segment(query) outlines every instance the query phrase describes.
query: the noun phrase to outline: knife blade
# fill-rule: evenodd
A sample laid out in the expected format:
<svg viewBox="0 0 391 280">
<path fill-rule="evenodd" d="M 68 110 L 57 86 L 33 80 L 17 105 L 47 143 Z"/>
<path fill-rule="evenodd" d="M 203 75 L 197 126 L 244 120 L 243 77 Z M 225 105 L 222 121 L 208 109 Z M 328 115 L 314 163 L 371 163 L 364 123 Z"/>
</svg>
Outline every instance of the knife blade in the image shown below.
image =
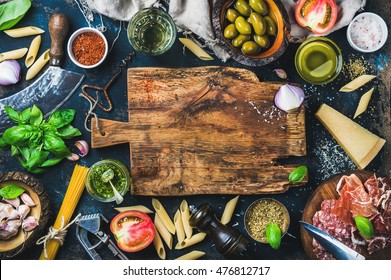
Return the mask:
<svg viewBox="0 0 391 280">
<path fill-rule="evenodd" d="M 69 21 L 63 14 L 53 14 L 49 21 L 49 30 L 51 38 L 51 45 L 49 54 L 51 66 L 32 84 L 23 90 L 8 97 L 0 100 L 0 132 L 10 126 L 11 122 L 4 110 L 4 106 L 10 106 L 19 111 L 23 110 L 36 104 L 42 111 L 46 117 L 63 105 L 80 85 L 84 77 L 84 75 L 60 68 L 61 61 L 64 54 L 63 45 L 65 38 L 69 28 Z"/>
<path fill-rule="evenodd" d="M 298 221 L 303 227 L 310 235 L 312 237 L 323 247 L 330 253 L 338 260 L 365 260 L 365 257 L 349 247 L 334 237 L 320 229 L 310 224 L 303 221 Z"/>
</svg>

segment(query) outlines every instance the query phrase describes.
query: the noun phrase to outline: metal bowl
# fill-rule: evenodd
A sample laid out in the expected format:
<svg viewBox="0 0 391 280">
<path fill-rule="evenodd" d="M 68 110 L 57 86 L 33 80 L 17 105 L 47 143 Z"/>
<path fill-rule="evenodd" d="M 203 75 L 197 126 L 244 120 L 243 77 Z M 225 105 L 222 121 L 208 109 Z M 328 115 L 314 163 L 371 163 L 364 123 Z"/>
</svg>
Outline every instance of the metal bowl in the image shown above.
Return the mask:
<svg viewBox="0 0 391 280">
<path fill-rule="evenodd" d="M 263 235 L 263 231 L 265 231 L 268 223 L 272 221 L 274 222 L 280 219 L 282 219 L 279 226 L 281 230 L 281 238 L 287 233 L 290 223 L 290 218 L 289 213 L 285 206 L 280 202 L 272 198 L 262 198 L 253 202 L 247 209 L 244 216 L 244 222 L 245 228 L 249 236 L 258 242 L 267 244 L 266 234 L 264 238 L 258 238 L 259 234 Z M 271 207 L 278 208 L 282 217 L 275 216 L 270 212 L 260 212 L 259 209 L 265 207 L 263 210 L 271 209 Z M 263 220 L 261 221 L 264 222 L 264 226 L 260 225 L 253 215 L 257 215 L 257 219 Z"/>
<path fill-rule="evenodd" d="M 289 17 L 282 3 L 278 0 L 265 0 L 269 8 L 269 14 L 277 24 L 277 34 L 275 39 L 271 46 L 269 46 L 266 50 L 254 55 L 245 55 L 240 49 L 233 46 L 230 40 L 226 39 L 223 35 L 224 28 L 228 25 L 228 21 L 225 16 L 227 9 L 233 5 L 236 0 L 218 0 L 213 9 L 212 20 L 213 26 L 216 36 L 224 50 L 236 61 L 244 65 L 251 66 L 262 66 L 270 63 L 276 60 L 285 52 L 289 44 L 290 28 Z"/>
</svg>

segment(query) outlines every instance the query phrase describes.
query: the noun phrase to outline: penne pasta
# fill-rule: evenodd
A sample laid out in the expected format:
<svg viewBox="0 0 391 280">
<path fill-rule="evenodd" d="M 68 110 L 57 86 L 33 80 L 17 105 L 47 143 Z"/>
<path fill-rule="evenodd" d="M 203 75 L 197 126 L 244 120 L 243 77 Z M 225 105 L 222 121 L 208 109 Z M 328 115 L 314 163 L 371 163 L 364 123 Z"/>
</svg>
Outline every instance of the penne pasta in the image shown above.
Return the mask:
<svg viewBox="0 0 391 280">
<path fill-rule="evenodd" d="M 45 31 L 37 27 L 33 26 L 29 26 L 25 27 L 13 29 L 9 29 L 4 31 L 8 36 L 15 38 L 17 38 L 29 36 L 41 34 L 45 32 Z"/>
<path fill-rule="evenodd" d="M 354 91 L 367 83 L 377 77 L 374 75 L 361 75 L 342 87 L 340 90 L 342 92 L 350 92 Z"/>
<path fill-rule="evenodd" d="M 178 243 L 181 243 L 185 238 L 185 233 L 181 217 L 181 214 L 179 210 L 177 210 L 174 217 L 174 223 L 176 231 L 177 239 L 178 239 Z"/>
<path fill-rule="evenodd" d="M 176 260 L 194 260 L 198 259 L 206 254 L 204 253 L 206 252 L 198 251 L 194 250 L 196 251 L 192 251 L 182 256 L 175 259 Z"/>
<path fill-rule="evenodd" d="M 165 249 L 158 231 L 156 230 L 156 226 L 155 229 L 155 234 L 153 242 L 155 248 L 160 259 L 166 259 L 166 254 Z"/>
<path fill-rule="evenodd" d="M 367 110 L 369 102 L 373 93 L 374 89 L 375 88 L 372 88 L 361 97 L 357 108 L 353 118 L 355 118 L 360 115 Z"/>
<path fill-rule="evenodd" d="M 202 241 L 203 241 L 206 236 L 206 233 L 202 232 L 200 232 L 187 239 L 187 238 L 183 241 L 181 243 L 177 243 L 177 244 L 175 247 L 175 249 L 179 250 L 182 249 L 189 247 Z"/>
<path fill-rule="evenodd" d="M 38 53 L 41 42 L 41 35 L 37 35 L 32 41 L 28 50 L 28 51 L 25 62 L 26 67 L 29 68 L 34 62 Z"/>
<path fill-rule="evenodd" d="M 198 45 L 192 40 L 187 38 L 179 38 L 179 41 L 186 47 L 194 54 L 199 58 L 202 60 L 207 60 L 205 61 L 213 60 L 213 57 L 211 56 L 206 52 Z"/>
<path fill-rule="evenodd" d="M 175 234 L 175 228 L 174 224 L 170 218 L 168 214 L 163 206 L 160 202 L 160 201 L 154 198 L 152 200 L 152 204 L 157 214 L 160 218 L 167 229 L 171 234 Z"/>
<path fill-rule="evenodd" d="M 231 219 L 238 201 L 239 197 L 240 196 L 236 196 L 236 197 L 230 200 L 226 205 L 221 219 L 221 223 L 225 225 L 229 223 Z"/>
<path fill-rule="evenodd" d="M 26 80 L 29 80 L 35 77 L 42 68 L 46 65 L 49 60 L 49 50 L 46 50 L 31 67 L 27 72 L 26 75 Z"/>
<path fill-rule="evenodd" d="M 182 222 L 184 229 L 186 237 L 186 238 L 190 238 L 192 236 L 192 232 L 193 230 L 189 223 L 190 216 L 190 212 L 188 206 L 188 204 L 186 200 L 183 200 L 180 205 L 180 209 Z"/>
<path fill-rule="evenodd" d="M 170 233 L 159 216 L 160 215 L 155 214 L 155 218 L 154 223 L 156 228 L 165 242 L 171 251 L 172 248 L 173 240 L 173 239 L 172 235 Z"/>
<path fill-rule="evenodd" d="M 114 209 L 119 212 L 123 212 L 129 210 L 137 210 L 147 214 L 150 214 L 154 212 L 145 206 L 143 205 L 135 205 L 133 206 L 120 207 L 114 208 Z"/>
<path fill-rule="evenodd" d="M 5 61 L 3 60 L 17 59 L 21 58 L 27 53 L 28 49 L 26 48 L 20 48 L 15 50 L 9 51 L 2 53 L 0 53 L 0 62 Z"/>
</svg>

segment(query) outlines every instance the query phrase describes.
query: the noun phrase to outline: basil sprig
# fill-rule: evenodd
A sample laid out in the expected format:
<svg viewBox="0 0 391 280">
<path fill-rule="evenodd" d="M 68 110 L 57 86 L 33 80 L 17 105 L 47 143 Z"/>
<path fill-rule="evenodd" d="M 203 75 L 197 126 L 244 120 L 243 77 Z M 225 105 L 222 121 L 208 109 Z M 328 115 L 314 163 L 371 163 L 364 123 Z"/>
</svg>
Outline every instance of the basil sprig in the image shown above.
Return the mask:
<svg viewBox="0 0 391 280">
<path fill-rule="evenodd" d="M 21 165 L 30 172 L 35 173 L 43 173 L 46 167 L 52 166 L 58 163 L 63 159 L 71 155 L 71 153 L 63 140 L 68 139 L 81 135 L 81 132 L 70 124 L 73 121 L 76 111 L 72 109 L 58 110 L 51 115 L 48 120 L 44 120 L 42 112 L 36 105 L 19 112 L 8 106 L 5 106 L 5 111 L 12 121 L 18 125 L 6 130 L 0 139 L 0 148 L 6 148 L 10 146 L 11 150 L 11 155 L 17 157 Z"/>
</svg>

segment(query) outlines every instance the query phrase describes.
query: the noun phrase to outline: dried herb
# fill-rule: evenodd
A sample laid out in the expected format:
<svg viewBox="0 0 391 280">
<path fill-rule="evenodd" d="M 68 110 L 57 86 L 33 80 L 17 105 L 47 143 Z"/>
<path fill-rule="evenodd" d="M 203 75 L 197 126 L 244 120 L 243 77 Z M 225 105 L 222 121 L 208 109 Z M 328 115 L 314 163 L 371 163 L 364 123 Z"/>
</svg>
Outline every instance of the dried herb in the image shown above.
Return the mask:
<svg viewBox="0 0 391 280">
<path fill-rule="evenodd" d="M 307 166 L 300 166 L 296 168 L 290 173 L 288 180 L 289 179 L 290 182 L 295 183 L 301 182 L 305 177 L 307 174 L 308 170 Z"/>
</svg>

